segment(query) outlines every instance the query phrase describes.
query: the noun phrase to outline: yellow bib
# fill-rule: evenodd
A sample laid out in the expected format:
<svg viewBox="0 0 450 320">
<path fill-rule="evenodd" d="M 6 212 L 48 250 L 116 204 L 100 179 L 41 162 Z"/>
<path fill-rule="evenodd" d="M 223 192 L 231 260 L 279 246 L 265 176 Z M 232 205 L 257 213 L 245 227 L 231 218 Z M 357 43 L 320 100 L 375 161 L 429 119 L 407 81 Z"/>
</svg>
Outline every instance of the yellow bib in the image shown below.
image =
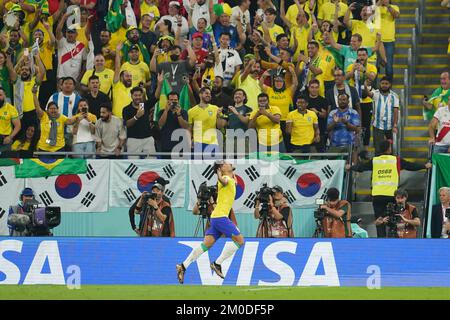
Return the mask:
<svg viewBox="0 0 450 320">
<path fill-rule="evenodd" d="M 372 183 L 372 196 L 377 196 L 381 195 L 386 196 L 393 196 L 398 187 L 399 181 L 399 173 L 397 165 L 397 157 L 390 155 L 381 155 L 383 156 L 374 157 L 373 160 Z"/>
</svg>

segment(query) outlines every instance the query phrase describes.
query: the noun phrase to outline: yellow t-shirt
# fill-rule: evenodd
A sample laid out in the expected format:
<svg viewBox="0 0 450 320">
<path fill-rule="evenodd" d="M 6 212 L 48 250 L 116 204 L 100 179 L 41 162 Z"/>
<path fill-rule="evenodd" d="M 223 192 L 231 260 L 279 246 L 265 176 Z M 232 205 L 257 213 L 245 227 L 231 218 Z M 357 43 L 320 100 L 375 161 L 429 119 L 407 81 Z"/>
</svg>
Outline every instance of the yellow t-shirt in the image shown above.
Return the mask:
<svg viewBox="0 0 450 320">
<path fill-rule="evenodd" d="M 322 69 L 323 73 L 323 81 L 334 81 L 334 69 L 336 65 L 335 64 L 335 60 L 332 54 L 325 48 L 323 48 L 323 49 L 320 53 L 322 57 L 322 58 L 326 63 L 324 69 Z"/>
<path fill-rule="evenodd" d="M 99 77 L 100 83 L 100 91 L 106 94 L 106 95 L 110 95 L 110 91 L 112 87 L 113 83 L 114 75 L 114 71 L 110 69 L 106 68 L 101 72 L 95 72 L 95 75 Z M 82 84 L 87 86 L 89 81 L 89 78 L 93 75 L 94 71 L 94 69 L 92 69 L 85 72 L 81 81 Z"/>
<path fill-rule="evenodd" d="M 305 26 L 301 27 L 296 26 L 291 28 L 291 33 L 289 47 L 293 47 L 295 43 L 294 39 L 298 39 L 297 40 L 298 45 L 296 51 L 293 56 L 293 61 L 296 62 L 298 61 L 298 57 L 302 50 L 304 55 L 308 54 L 307 53 L 308 37 L 309 31 L 310 33 L 311 28 L 310 26 L 306 27 Z"/>
<path fill-rule="evenodd" d="M 375 47 L 376 40 L 376 36 L 377 32 L 381 32 L 379 31 L 381 30 L 373 28 L 375 27 L 374 23 L 369 25 L 364 22 L 360 20 L 352 20 L 352 24 L 351 28 L 352 34 L 359 33 L 362 37 L 362 47 L 371 48 Z M 368 61 L 371 63 L 376 63 L 376 59 L 377 55 L 373 54 L 374 55 L 370 56 Z"/>
<path fill-rule="evenodd" d="M 166 62 L 172 62 L 172 61 L 170 57 L 168 52 L 165 52 L 165 53 L 158 55 L 156 59 L 157 59 L 157 63 L 160 64 Z"/>
<path fill-rule="evenodd" d="M 148 65 L 142 61 L 141 60 L 138 64 L 134 65 L 129 62 L 125 62 L 121 67 L 121 72 L 126 70 L 127 71 L 131 73 L 132 77 L 132 87 L 138 86 L 140 82 L 146 83 L 150 78 L 150 71 Z"/>
<path fill-rule="evenodd" d="M 287 119 L 287 123 L 292 123 L 291 144 L 297 146 L 308 145 L 312 144 L 315 136 L 314 124 L 318 125 L 318 118 L 315 112 L 307 110 L 305 115 L 301 114 L 298 110 L 294 110 L 288 114 Z"/>
<path fill-rule="evenodd" d="M 369 63 L 368 62 L 366 69 L 366 73 L 373 73 L 377 74 L 377 68 L 373 65 Z M 361 100 L 361 103 L 369 103 L 373 101 L 369 96 Z M 362 86 L 364 86 L 364 82 L 366 78 L 366 76 L 364 75 L 362 75 L 360 80 L 359 83 Z M 355 87 L 355 81 L 352 77 L 349 81 L 349 85 Z M 347 67 L 346 73 L 351 71 L 353 68 L 353 64 L 352 64 Z"/>
<path fill-rule="evenodd" d="M 54 48 L 50 43 L 50 42 L 44 40 L 42 44 L 39 48 L 39 55 L 42 61 L 44 66 L 47 71 L 53 69 L 53 56 Z M 44 79 L 42 80 L 46 81 L 46 75 L 44 75 Z M 31 52 L 32 47 L 29 47 L 29 52 Z M 23 53 L 22 51 L 21 56 Z"/>
<path fill-rule="evenodd" d="M 25 4 L 32 6 L 36 9 L 35 10 L 34 12 L 28 12 L 24 10 L 23 10 L 25 14 L 25 20 L 26 24 L 29 24 L 34 20 L 35 16 L 36 13 L 38 9 L 38 5 L 34 4 L 29 1 L 24 1 Z"/>
<path fill-rule="evenodd" d="M 126 39 L 126 34 L 127 30 L 121 26 L 117 31 L 111 34 L 110 47 L 115 48 L 113 49 L 114 51 L 116 47 L 119 42 L 124 42 L 127 38 Z"/>
<path fill-rule="evenodd" d="M 256 126 L 258 137 L 258 143 L 267 146 L 273 146 L 278 144 L 283 141 L 283 137 L 280 125 L 280 123 L 275 123 L 270 120 L 267 116 L 260 115 L 256 121 Z M 275 106 L 268 106 L 270 107 L 266 110 L 273 115 L 279 114 L 281 117 L 281 112 L 279 108 Z M 250 121 L 255 117 L 257 110 L 254 110 L 250 115 Z"/>
<path fill-rule="evenodd" d="M 33 77 L 30 81 L 24 81 L 23 84 L 23 97 L 22 104 L 23 112 L 27 112 L 35 110 L 34 100 L 33 98 L 32 89 L 36 82 L 35 83 L 36 79 L 37 78 Z M 37 95 L 39 95 L 39 89 L 38 87 L 38 91 Z"/>
<path fill-rule="evenodd" d="M 244 90 L 246 93 L 247 97 L 247 101 L 246 105 L 253 109 L 254 110 L 258 108 L 258 104 L 257 97 L 261 92 L 261 88 L 259 84 L 259 80 L 254 78 L 250 76 L 252 75 L 248 75 L 246 79 L 243 81 L 241 81 L 241 77 L 239 77 L 239 84 L 238 88 Z"/>
<path fill-rule="evenodd" d="M 382 28 L 381 29 L 381 33 L 382 37 L 381 38 L 382 42 L 394 42 L 395 40 L 395 20 L 392 16 L 390 12 L 388 11 L 387 7 L 379 7 L 380 11 L 381 23 Z M 395 11 L 400 13 L 399 7 L 395 5 L 391 5 L 391 6 Z"/>
<path fill-rule="evenodd" d="M 33 33 L 38 29 L 42 30 L 44 34 L 43 42 L 45 43 L 50 41 L 50 39 L 49 34 L 40 20 L 39 20 L 36 26 L 33 30 L 30 30 L 29 25 L 28 23 L 25 28 L 25 29 L 28 33 L 29 31 L 29 38 L 30 42 L 29 42 L 32 46 L 33 42 Z M 51 16 L 49 16 L 47 20 L 47 23 L 51 26 L 49 27 L 53 28 L 53 17 Z"/>
<path fill-rule="evenodd" d="M 12 120 L 18 119 L 19 116 L 17 110 L 14 106 L 9 103 L 5 102 L 3 106 L 3 107 L 0 108 L 0 135 L 4 135 L 9 136 L 12 132 L 13 131 Z"/>
<path fill-rule="evenodd" d="M 193 141 L 199 143 L 207 144 L 218 145 L 217 134 L 216 135 L 217 117 L 218 107 L 215 105 L 209 104 L 206 108 L 202 108 L 198 105 L 188 110 L 188 120 L 189 124 L 193 126 Z"/>
<path fill-rule="evenodd" d="M 292 98 L 293 94 L 291 90 L 291 88 L 287 88 L 282 92 L 277 92 L 271 87 L 267 88 L 267 93 L 269 97 L 269 104 L 272 106 L 278 107 L 280 109 L 281 115 L 281 121 L 285 121 L 290 111 L 290 109 L 293 104 Z"/>
<path fill-rule="evenodd" d="M 281 34 L 284 34 L 285 32 L 283 28 L 276 24 L 274 24 L 269 30 L 270 37 L 273 42 L 276 42 L 276 37 Z M 258 29 L 259 30 L 262 32 L 263 32 L 263 29 L 261 25 Z"/>
<path fill-rule="evenodd" d="M 297 27 L 297 17 L 299 12 L 298 8 L 296 4 L 292 4 L 287 10 L 286 15 L 286 17 L 292 25 L 292 27 Z M 310 10 L 309 8 L 310 2 L 309 0 L 304 4 L 303 9 L 304 11 L 309 14 L 311 20 Z"/>
<path fill-rule="evenodd" d="M 217 205 L 211 214 L 211 218 L 217 218 L 228 217 L 233 204 L 235 199 L 236 191 L 236 183 L 234 179 L 227 176 L 222 177 L 228 181 L 226 185 L 222 185 L 222 184 L 219 180 L 218 185 L 218 192 Z"/>
<path fill-rule="evenodd" d="M 17 140 L 15 141 L 14 141 L 11 147 L 11 150 L 16 151 L 25 150 L 29 150 L 30 148 L 31 143 L 29 141 L 25 141 L 23 144 L 21 141 Z"/>
<path fill-rule="evenodd" d="M 124 108 L 132 102 L 130 91 L 131 91 L 132 87 L 126 88 L 123 83 L 120 81 L 115 84 L 113 84 L 113 115 L 121 119 L 122 119 L 122 112 Z"/>
<path fill-rule="evenodd" d="M 144 1 L 143 1 L 140 6 L 141 17 L 145 14 L 150 14 L 148 15 L 153 16 L 153 19 L 150 25 L 150 29 L 153 30 L 156 22 L 160 17 L 160 12 L 157 6 L 153 4 L 152 5 L 148 4 Z"/>
<path fill-rule="evenodd" d="M 103 54 L 105 58 L 105 67 L 109 69 L 114 70 L 115 66 L 115 59 L 108 54 L 108 55 Z M 112 46 L 111 41 L 107 44 L 108 45 L 102 46 L 102 54 L 103 52 L 103 48 L 109 49 L 109 52 L 115 52 L 116 48 Z"/>
<path fill-rule="evenodd" d="M 324 79 L 329 72 L 333 70 L 332 68 L 332 64 L 335 60 L 330 60 L 329 56 L 323 56 L 319 54 L 311 63 L 314 67 L 322 69 L 322 73 L 318 75 L 317 76 L 313 74 L 311 70 L 309 70 L 307 80 L 308 84 L 312 79 L 316 79 L 319 81 L 320 85 L 319 90 L 319 94 L 323 97 L 325 96 Z M 303 73 L 303 71 L 305 67 L 305 63 L 302 61 L 300 64 L 300 69 Z"/>
<path fill-rule="evenodd" d="M 86 37 L 85 32 L 86 26 L 82 27 L 81 26 L 78 30 L 77 28 L 77 40 L 85 45 L 85 48 L 89 48 L 89 42 L 87 38 Z"/>
<path fill-rule="evenodd" d="M 50 152 L 54 152 L 64 147 L 65 145 L 65 140 L 64 136 L 65 128 L 65 124 L 68 119 L 67 117 L 61 114 L 56 120 L 57 124 L 57 137 L 55 146 L 50 146 L 47 142 L 50 132 L 51 125 L 51 121 L 46 112 L 44 112 L 40 120 L 40 125 L 41 133 L 40 138 L 38 142 L 38 149 Z"/>
<path fill-rule="evenodd" d="M 321 20 L 327 20 L 331 22 L 333 22 L 334 18 L 335 8 L 336 7 L 334 3 L 328 2 L 323 4 L 322 4 L 319 11 L 318 12 L 318 19 Z M 340 9 L 339 7 L 338 17 L 343 17 L 347 11 L 348 7 L 346 4 L 341 2 L 339 5 Z M 352 14 L 350 14 L 350 18 L 352 18 Z"/>
</svg>

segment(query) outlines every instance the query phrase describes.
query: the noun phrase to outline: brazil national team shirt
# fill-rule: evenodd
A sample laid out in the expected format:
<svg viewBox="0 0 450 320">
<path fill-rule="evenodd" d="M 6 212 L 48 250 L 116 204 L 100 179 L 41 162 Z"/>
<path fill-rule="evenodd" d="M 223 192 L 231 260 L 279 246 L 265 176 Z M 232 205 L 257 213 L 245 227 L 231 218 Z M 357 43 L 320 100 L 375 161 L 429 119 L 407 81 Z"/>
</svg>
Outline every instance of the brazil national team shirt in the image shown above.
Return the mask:
<svg viewBox="0 0 450 320">
<path fill-rule="evenodd" d="M 224 186 L 219 180 L 218 185 L 218 192 L 217 205 L 211 215 L 211 218 L 219 218 L 228 217 L 234 201 L 236 193 L 236 183 L 234 179 L 225 175 L 224 178 L 229 182 Z"/>
</svg>

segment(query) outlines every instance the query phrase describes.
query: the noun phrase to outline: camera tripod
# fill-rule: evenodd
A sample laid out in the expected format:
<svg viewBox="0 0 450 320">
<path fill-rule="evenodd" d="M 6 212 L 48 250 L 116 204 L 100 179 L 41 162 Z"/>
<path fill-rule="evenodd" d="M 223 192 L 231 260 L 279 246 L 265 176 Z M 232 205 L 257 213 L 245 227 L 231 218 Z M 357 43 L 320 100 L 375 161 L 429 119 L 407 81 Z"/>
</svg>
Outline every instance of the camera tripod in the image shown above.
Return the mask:
<svg viewBox="0 0 450 320">
<path fill-rule="evenodd" d="M 201 228 L 203 236 L 205 236 L 205 220 L 208 220 L 209 222 L 209 218 L 207 214 L 202 212 L 201 213 L 198 218 L 197 224 L 194 233 L 194 237 L 198 237 L 199 236 L 200 228 Z"/>
<path fill-rule="evenodd" d="M 316 228 L 312 237 L 315 238 L 324 238 L 324 232 L 321 220 L 316 219 Z"/>
</svg>

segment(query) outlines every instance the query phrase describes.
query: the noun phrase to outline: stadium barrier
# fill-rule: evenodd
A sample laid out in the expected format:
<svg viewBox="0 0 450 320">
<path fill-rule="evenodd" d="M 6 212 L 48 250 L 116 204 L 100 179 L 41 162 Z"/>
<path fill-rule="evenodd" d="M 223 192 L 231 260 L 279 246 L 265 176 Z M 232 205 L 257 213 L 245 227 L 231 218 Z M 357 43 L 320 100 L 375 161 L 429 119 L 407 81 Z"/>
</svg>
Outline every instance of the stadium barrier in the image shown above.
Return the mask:
<svg viewBox="0 0 450 320">
<path fill-rule="evenodd" d="M 134 235 L 129 222 L 128 210 L 131 205 L 143 191 L 149 191 L 157 178 L 162 177 L 170 181 L 166 189 L 166 195 L 170 197 L 174 213 L 175 229 L 176 236 L 193 237 L 198 218 L 190 213 L 196 199 L 196 191 L 201 182 L 207 181 L 209 186 L 215 184 L 216 180 L 211 160 L 156 160 L 139 160 L 87 160 L 88 173 L 84 174 L 76 174 L 36 178 L 19 179 L 15 177 L 14 167 L 0 167 L 1 180 L 0 192 L 10 196 L 0 198 L 0 235 L 8 235 L 7 219 L 9 206 L 17 203 L 20 192 L 25 186 L 33 188 L 38 201 L 47 206 L 60 206 L 63 212 L 61 225 L 54 229 L 54 236 L 129 236 Z M 329 187 L 336 187 L 342 192 L 344 184 L 344 160 L 319 160 L 307 161 L 283 160 L 269 161 L 258 159 L 237 160 L 235 173 L 238 177 L 237 193 L 234 206 L 239 226 L 245 236 L 255 236 L 258 222 L 253 216 L 253 206 L 256 193 L 264 182 L 270 186 L 279 185 L 283 187 L 293 208 L 294 222 L 294 236 L 299 237 L 309 237 L 313 235 L 315 228 L 313 212 L 316 207 L 314 199 L 323 197 Z M 347 154 L 333 154 L 338 157 Z M 318 154 L 322 157 L 330 155 Z"/>
<path fill-rule="evenodd" d="M 218 257 L 229 239 L 221 239 L 188 268 L 185 279 L 186 285 L 269 286 L 354 286 L 374 288 L 393 286 L 450 287 L 450 241 L 418 239 L 334 239 L 288 239 L 282 240 L 247 238 L 245 245 L 221 265 L 226 280 L 221 279 L 210 270 L 210 262 Z M 178 285 L 175 269 L 175 265 L 183 261 L 193 249 L 201 243 L 197 238 L 147 238 L 143 239 L 127 238 L 13 238 L 0 241 L 0 284 L 46 284 L 75 286 L 108 284 L 113 285 Z"/>
</svg>

